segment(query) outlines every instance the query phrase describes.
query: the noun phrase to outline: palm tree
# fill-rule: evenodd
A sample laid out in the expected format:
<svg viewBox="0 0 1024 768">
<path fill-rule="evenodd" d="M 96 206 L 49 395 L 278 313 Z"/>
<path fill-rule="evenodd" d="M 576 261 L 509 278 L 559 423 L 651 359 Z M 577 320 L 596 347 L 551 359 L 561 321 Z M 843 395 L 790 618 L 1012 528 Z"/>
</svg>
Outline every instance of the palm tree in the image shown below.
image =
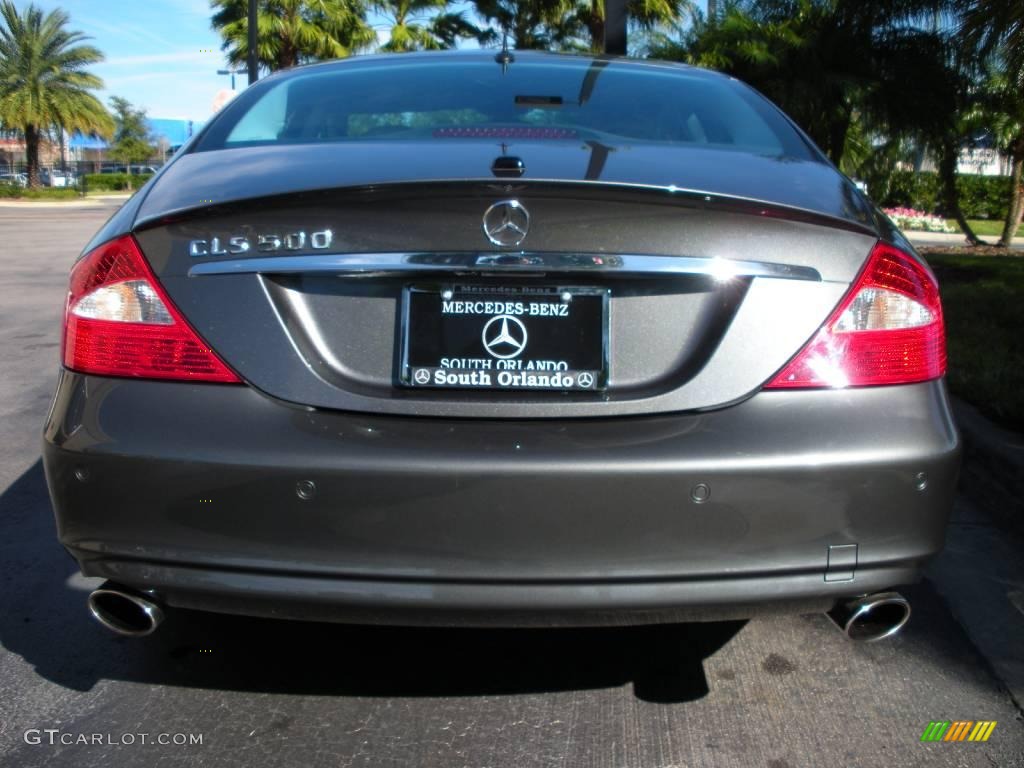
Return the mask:
<svg viewBox="0 0 1024 768">
<path fill-rule="evenodd" d="M 257 58 L 260 65 L 271 70 L 289 67 L 312 60 L 347 57 L 354 52 L 371 46 L 376 40 L 374 32 L 365 20 L 365 7 L 360 0 L 259 0 L 257 24 L 258 28 Z M 210 0 L 213 10 L 212 27 L 220 32 L 230 64 L 240 66 L 246 62 L 248 54 L 248 34 L 247 0 Z"/>
<path fill-rule="evenodd" d="M 977 241 L 960 209 L 956 173 L 959 150 L 965 136 L 960 117 L 971 95 L 966 69 L 957 61 L 945 31 L 921 25 L 946 8 L 949 0 L 767 0 L 738 0 L 728 3 L 716 20 L 698 20 L 681 42 L 669 41 L 654 49 L 655 56 L 678 58 L 725 71 L 761 90 L 799 123 L 839 167 L 863 166 L 873 144 L 882 136 L 891 140 L 912 139 L 931 150 L 936 159 L 942 191 L 942 208 L 959 222 L 969 242 Z"/>
<path fill-rule="evenodd" d="M 992 64 L 986 73 L 986 77 L 973 109 L 966 117 L 969 126 L 988 135 L 998 149 L 1010 157 L 1009 204 L 998 246 L 1009 247 L 1024 215 L 1024 90 L 1015 86 L 1004 68 Z"/>
<path fill-rule="evenodd" d="M 978 102 L 977 118 L 981 118 L 981 126 L 993 136 L 998 147 L 1009 155 L 1011 164 L 1010 185 L 1010 201 L 999 245 L 1009 247 L 1020 224 L 1024 210 L 1024 105 L 1024 3 L 1019 0 L 957 0 L 956 4 L 961 16 L 960 35 L 967 49 L 977 54 L 986 76 Z"/>
<path fill-rule="evenodd" d="M 477 15 L 494 28 L 481 34 L 481 43 L 499 42 L 506 33 L 516 49 L 545 49 L 561 47 L 564 41 L 571 36 L 571 31 L 578 26 L 571 17 L 574 7 L 573 0 L 472 0 Z"/>
<path fill-rule="evenodd" d="M 487 29 L 482 29 L 466 19 L 465 14 L 462 10 L 437 14 L 431 21 L 431 32 L 442 44 L 444 48 L 455 48 L 458 40 L 472 38 L 477 40 L 481 46 L 495 41 L 494 31 Z"/>
<path fill-rule="evenodd" d="M 687 14 L 693 14 L 696 4 L 690 0 L 627 0 L 627 16 L 630 21 L 645 30 L 650 30 L 659 27 L 673 27 L 679 24 Z M 605 0 L 584 0 L 577 5 L 573 15 L 575 19 L 584 29 L 586 46 L 592 52 L 597 53 L 603 51 L 605 30 Z"/>
<path fill-rule="evenodd" d="M 680 46 L 669 46 L 668 55 L 681 53 L 689 62 L 725 71 L 758 88 L 793 117 L 837 165 L 841 162 L 848 136 L 859 109 L 867 100 L 877 128 L 891 117 L 884 108 L 899 109 L 925 88 L 948 92 L 945 69 L 933 67 L 935 57 L 942 54 L 942 35 L 916 26 L 914 21 L 941 9 L 945 0 L 877 0 L 869 4 L 858 0 L 747 0 L 728 4 L 718 19 L 695 23 L 689 38 Z M 936 78 L 919 81 L 915 76 L 923 67 Z M 918 121 L 932 122 L 932 115 L 913 113 Z"/>
<path fill-rule="evenodd" d="M 20 15 L 11 0 L 0 0 L 0 124 L 23 132 L 25 136 L 29 186 L 39 187 L 39 148 L 41 134 L 53 126 L 89 134 L 109 135 L 113 128 L 113 121 L 102 104 L 89 90 L 102 88 L 102 80 L 85 70 L 87 66 L 102 61 L 104 57 L 98 49 L 81 43 L 88 38 L 80 32 L 67 29 L 70 17 L 60 9 L 45 13 L 30 3 Z"/>
<path fill-rule="evenodd" d="M 387 22 L 389 30 L 389 40 L 381 46 L 381 51 L 396 52 L 452 48 L 460 37 L 479 37 L 480 31 L 466 21 L 461 13 L 443 13 L 450 0 L 376 0 L 372 6 Z"/>
<path fill-rule="evenodd" d="M 669 44 L 666 50 L 655 50 L 655 56 L 674 58 L 678 55 L 691 63 L 727 72 L 762 91 L 796 120 L 837 165 L 841 162 L 858 97 L 864 84 L 871 79 L 871 63 L 864 37 L 871 34 L 840 23 L 833 3 L 814 0 L 796 0 L 792 3 L 729 4 L 717 19 L 697 22 L 682 45 Z M 859 51 L 858 55 L 850 56 L 851 49 Z"/>
<path fill-rule="evenodd" d="M 977 51 L 985 58 L 995 54 L 1003 59 L 1009 79 L 1019 87 L 1024 87 L 1024 3 L 1019 0 L 955 0 L 961 19 L 960 32 L 967 46 Z"/>
<path fill-rule="evenodd" d="M 949 35 L 941 32 L 897 28 L 885 36 L 872 54 L 877 81 L 864 91 L 860 101 L 872 124 L 888 136 L 910 139 L 934 157 L 939 185 L 939 203 L 944 214 L 956 220 L 969 245 L 981 244 L 961 209 L 957 176 L 962 147 L 974 131 L 967 118 L 977 100 L 977 92 L 970 59 L 955 47 Z M 914 83 L 912 88 L 901 87 L 906 83 Z"/>
</svg>

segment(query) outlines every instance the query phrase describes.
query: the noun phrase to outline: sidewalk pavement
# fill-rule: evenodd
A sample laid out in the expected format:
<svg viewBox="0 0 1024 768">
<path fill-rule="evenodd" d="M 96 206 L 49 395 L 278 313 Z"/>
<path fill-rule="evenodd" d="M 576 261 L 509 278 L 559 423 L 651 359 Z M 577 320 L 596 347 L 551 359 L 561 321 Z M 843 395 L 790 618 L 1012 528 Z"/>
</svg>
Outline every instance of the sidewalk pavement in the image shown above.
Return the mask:
<svg viewBox="0 0 1024 768">
<path fill-rule="evenodd" d="M 119 205 L 131 197 L 131 193 L 124 192 L 99 195 L 90 195 L 86 197 L 66 200 L 36 200 L 0 199 L 0 207 L 51 208 L 57 208 L 82 207 L 89 208 L 101 206 Z"/>
<path fill-rule="evenodd" d="M 904 231 L 905 236 L 909 239 L 914 246 L 941 247 L 966 247 L 964 235 L 959 233 L 951 234 L 916 231 Z M 1011 248 L 1015 250 L 1024 249 L 1024 237 L 1016 237 L 1013 241 Z M 999 237 L 979 237 L 985 244 L 994 245 L 998 242 Z"/>
<path fill-rule="evenodd" d="M 971 405 L 954 397 L 953 404 L 957 422 L 964 442 L 965 454 L 965 469 L 961 477 L 961 484 L 1006 526 L 1015 529 L 1024 537 L 1024 434 L 1004 428 L 992 421 Z"/>
<path fill-rule="evenodd" d="M 953 405 L 965 450 L 959 488 L 943 551 L 928 567 L 926 573 L 967 633 L 1010 693 L 1019 709 L 1024 703 L 1024 560 L 1021 556 L 1024 546 L 1024 434 L 1005 429 L 978 412 L 973 406 L 954 398 Z"/>
</svg>

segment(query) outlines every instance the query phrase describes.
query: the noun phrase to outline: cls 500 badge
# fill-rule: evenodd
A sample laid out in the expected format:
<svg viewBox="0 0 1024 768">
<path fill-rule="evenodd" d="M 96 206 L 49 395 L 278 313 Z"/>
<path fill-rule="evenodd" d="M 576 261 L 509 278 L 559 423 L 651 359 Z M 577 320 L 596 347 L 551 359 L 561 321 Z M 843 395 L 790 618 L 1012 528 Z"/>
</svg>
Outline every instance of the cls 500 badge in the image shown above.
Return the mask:
<svg viewBox="0 0 1024 768">
<path fill-rule="evenodd" d="M 233 236 L 223 240 L 217 236 L 208 240 L 198 239 L 189 241 L 189 254 L 193 257 L 199 257 L 243 254 L 254 250 L 260 252 L 296 251 L 306 249 L 322 250 L 331 247 L 334 233 L 329 229 L 307 233 L 303 231 L 295 231 L 281 235 L 275 234 L 261 234 L 255 236 L 255 241 L 247 236 Z"/>
</svg>

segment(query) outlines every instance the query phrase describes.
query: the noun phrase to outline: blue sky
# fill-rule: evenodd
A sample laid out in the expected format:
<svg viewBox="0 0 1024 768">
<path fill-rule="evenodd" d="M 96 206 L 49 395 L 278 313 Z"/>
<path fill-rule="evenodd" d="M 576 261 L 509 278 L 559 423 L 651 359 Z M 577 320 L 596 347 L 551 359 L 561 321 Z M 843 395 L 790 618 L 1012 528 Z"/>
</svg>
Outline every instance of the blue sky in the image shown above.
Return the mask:
<svg viewBox="0 0 1024 768">
<path fill-rule="evenodd" d="M 147 109 L 150 116 L 157 118 L 182 118 L 203 121 L 211 114 L 213 100 L 218 90 L 230 87 L 229 78 L 217 75 L 215 70 L 226 67 L 220 48 L 220 39 L 210 26 L 210 13 L 208 0 L 33 0 L 37 5 L 47 10 L 60 7 L 71 15 L 71 27 L 93 37 L 91 43 L 105 53 L 106 61 L 90 69 L 103 79 L 106 87 L 100 98 L 117 95 Z M 244 76 L 238 86 L 244 85 Z"/>
<path fill-rule="evenodd" d="M 107 60 L 91 69 L 106 83 L 101 97 L 105 101 L 111 95 L 121 96 L 146 109 L 150 117 L 188 119 L 203 122 L 210 116 L 214 99 L 220 90 L 230 88 L 230 77 L 216 75 L 216 70 L 227 68 L 220 46 L 220 38 L 210 25 L 211 14 L 208 0 L 33 0 L 42 9 L 64 8 L 71 15 L 71 27 L 93 37 L 92 44 L 104 52 Z M 237 78 L 238 89 L 244 87 L 247 78 L 243 75 Z M 25 0 L 17 0 L 19 8 Z"/>
</svg>

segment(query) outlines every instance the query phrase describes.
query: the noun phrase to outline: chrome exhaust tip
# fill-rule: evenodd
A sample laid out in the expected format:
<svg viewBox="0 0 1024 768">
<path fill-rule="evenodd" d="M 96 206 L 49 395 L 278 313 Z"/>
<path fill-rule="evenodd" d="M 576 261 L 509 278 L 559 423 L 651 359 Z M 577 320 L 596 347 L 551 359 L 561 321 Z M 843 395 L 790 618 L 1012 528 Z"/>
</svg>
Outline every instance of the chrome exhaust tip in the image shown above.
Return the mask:
<svg viewBox="0 0 1024 768">
<path fill-rule="evenodd" d="M 160 605 L 148 596 L 127 588 L 108 582 L 90 593 L 87 603 L 91 615 L 101 624 L 112 631 L 123 636 L 140 637 L 148 635 L 155 631 L 164 618 L 164 612 Z"/>
<path fill-rule="evenodd" d="M 909 602 L 897 592 L 884 592 L 867 595 L 837 604 L 827 615 L 850 640 L 862 642 L 874 642 L 894 635 L 900 631 L 910 618 L 911 610 Z"/>
</svg>

